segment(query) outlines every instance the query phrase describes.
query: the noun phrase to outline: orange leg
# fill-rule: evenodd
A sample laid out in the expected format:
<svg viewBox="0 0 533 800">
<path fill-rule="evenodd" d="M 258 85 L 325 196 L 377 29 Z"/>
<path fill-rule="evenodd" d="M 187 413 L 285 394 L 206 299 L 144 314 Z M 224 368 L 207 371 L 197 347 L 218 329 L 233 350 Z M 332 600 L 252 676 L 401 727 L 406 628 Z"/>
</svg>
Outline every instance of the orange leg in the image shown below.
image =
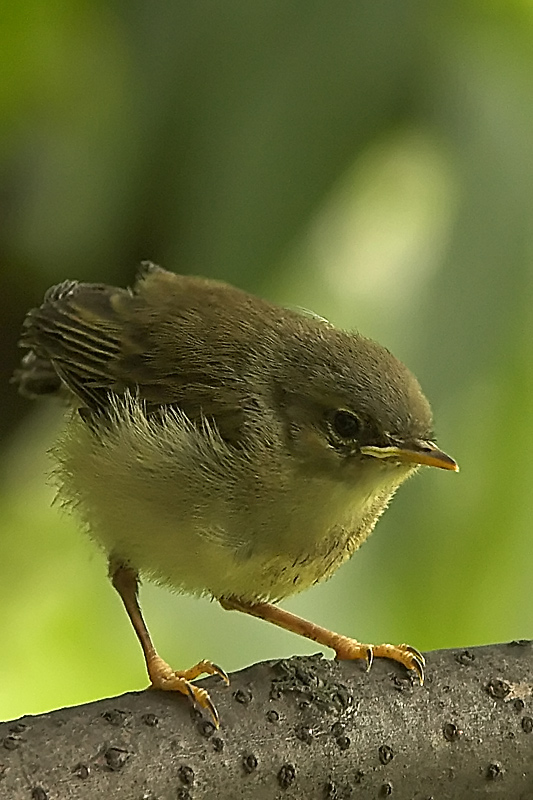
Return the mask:
<svg viewBox="0 0 533 800">
<path fill-rule="evenodd" d="M 383 644 L 378 645 L 364 644 L 345 636 L 337 634 L 269 603 L 248 603 L 237 598 L 231 597 L 221 599 L 220 603 L 226 610 L 237 610 L 268 621 L 280 627 L 305 637 L 334 650 L 337 658 L 341 660 L 364 659 L 367 663 L 367 668 L 370 669 L 374 657 L 384 657 L 397 661 L 417 673 L 421 684 L 423 683 L 425 659 L 421 653 L 411 646 L 404 644 L 399 645 Z"/>
<path fill-rule="evenodd" d="M 109 573 L 113 585 L 119 594 L 130 619 L 142 648 L 152 688 L 168 691 L 177 691 L 188 696 L 200 706 L 209 710 L 217 728 L 219 724 L 219 718 L 215 707 L 207 691 L 190 682 L 203 674 L 219 674 L 225 682 L 230 683 L 227 674 L 219 667 L 209 661 L 202 661 L 184 671 L 174 671 L 157 653 L 143 618 L 138 599 L 139 578 L 137 572 L 126 564 L 112 558 L 109 563 Z"/>
</svg>

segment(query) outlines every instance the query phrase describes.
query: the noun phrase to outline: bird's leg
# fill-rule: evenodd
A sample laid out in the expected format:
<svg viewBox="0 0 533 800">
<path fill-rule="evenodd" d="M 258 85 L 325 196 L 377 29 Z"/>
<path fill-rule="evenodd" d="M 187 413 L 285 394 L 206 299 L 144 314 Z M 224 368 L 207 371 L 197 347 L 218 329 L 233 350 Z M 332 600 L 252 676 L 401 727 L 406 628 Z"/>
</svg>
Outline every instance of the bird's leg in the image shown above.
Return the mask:
<svg viewBox="0 0 533 800">
<path fill-rule="evenodd" d="M 227 674 L 219 667 L 209 661 L 202 661 L 184 671 L 174 671 L 157 653 L 143 618 L 138 599 L 139 577 L 135 570 L 120 560 L 112 557 L 109 562 L 109 573 L 112 584 L 119 594 L 141 645 L 145 659 L 148 674 L 152 688 L 168 691 L 177 691 L 188 696 L 200 706 L 209 710 L 217 727 L 219 723 L 218 713 L 207 691 L 190 682 L 203 674 L 219 674 L 225 682 L 230 683 Z"/>
<path fill-rule="evenodd" d="M 343 660 L 364 659 L 367 664 L 367 670 L 371 667 L 374 657 L 385 657 L 399 662 L 407 668 L 415 671 L 423 684 L 425 659 L 421 653 L 411 646 L 404 644 L 399 645 L 383 644 L 378 645 L 364 644 L 345 636 L 340 635 L 269 603 L 249 603 L 234 597 L 220 599 L 221 606 L 228 610 L 237 610 L 270 622 L 280 627 L 305 637 L 334 650 L 338 659 Z"/>
</svg>

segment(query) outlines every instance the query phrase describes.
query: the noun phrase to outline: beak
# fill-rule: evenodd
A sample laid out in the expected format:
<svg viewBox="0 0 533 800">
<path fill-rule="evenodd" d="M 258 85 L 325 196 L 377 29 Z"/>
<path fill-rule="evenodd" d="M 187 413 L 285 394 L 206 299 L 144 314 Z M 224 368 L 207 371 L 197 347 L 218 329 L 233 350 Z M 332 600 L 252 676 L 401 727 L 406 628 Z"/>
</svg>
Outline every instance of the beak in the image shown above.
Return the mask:
<svg viewBox="0 0 533 800">
<path fill-rule="evenodd" d="M 390 459 L 417 465 L 425 465 L 455 471 L 460 471 L 456 461 L 442 451 L 431 441 L 416 440 L 409 446 L 404 447 L 392 446 L 383 447 L 375 446 L 365 446 L 361 447 L 361 453 L 378 458 L 385 459 Z"/>
</svg>

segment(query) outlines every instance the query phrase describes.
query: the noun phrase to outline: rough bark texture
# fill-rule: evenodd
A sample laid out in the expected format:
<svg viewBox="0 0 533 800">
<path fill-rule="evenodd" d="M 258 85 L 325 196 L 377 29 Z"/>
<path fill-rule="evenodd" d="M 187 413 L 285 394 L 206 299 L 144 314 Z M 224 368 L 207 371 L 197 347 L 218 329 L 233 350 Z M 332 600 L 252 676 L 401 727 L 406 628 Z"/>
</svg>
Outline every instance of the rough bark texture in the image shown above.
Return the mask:
<svg viewBox="0 0 533 800">
<path fill-rule="evenodd" d="M 75 798 L 126 800 L 166 800 L 303 798 L 310 800 L 389 797 L 407 800 L 464 800 L 486 796 L 506 800 L 533 799 L 533 647 L 530 641 L 461 650 L 429 653 L 425 686 L 419 686 L 403 669 L 390 661 L 378 660 L 367 674 L 358 663 L 338 663 L 315 656 L 260 663 L 232 675 L 230 688 L 214 677 L 200 682 L 209 688 L 222 720 L 219 730 L 183 697 L 148 690 L 0 724 L 0 799 L 5 800 L 65 800 Z"/>
</svg>

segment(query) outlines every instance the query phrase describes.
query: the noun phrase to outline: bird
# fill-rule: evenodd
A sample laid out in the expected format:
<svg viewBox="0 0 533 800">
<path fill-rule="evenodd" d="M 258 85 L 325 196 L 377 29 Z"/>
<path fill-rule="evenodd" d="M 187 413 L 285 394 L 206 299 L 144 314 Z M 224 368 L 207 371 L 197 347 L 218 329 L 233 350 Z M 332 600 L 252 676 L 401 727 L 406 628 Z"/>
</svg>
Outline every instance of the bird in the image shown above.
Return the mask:
<svg viewBox="0 0 533 800">
<path fill-rule="evenodd" d="M 226 609 L 253 615 L 333 649 L 338 659 L 364 659 L 369 669 L 374 657 L 392 658 L 424 679 L 424 657 L 411 645 L 365 644 L 317 625 L 279 607 L 278 602 L 330 577 L 366 539 L 400 485 L 423 465 L 456 471 L 458 464 L 435 444 L 430 406 L 413 374 L 384 347 L 357 332 L 341 330 L 322 318 L 276 305 L 220 281 L 177 274 L 144 261 L 131 289 L 67 280 L 48 289 L 41 305 L 27 312 L 19 345 L 26 351 L 13 379 L 24 397 L 58 396 L 66 404 L 65 423 L 52 452 L 58 497 L 107 555 L 111 582 L 120 596 L 142 648 L 151 687 L 186 694 L 220 723 L 211 695 L 193 681 L 202 674 L 216 674 L 228 683 L 226 671 L 207 659 L 185 670 L 175 670 L 157 654 L 139 604 L 140 579 L 151 580 L 174 591 L 215 599 Z"/>
</svg>

